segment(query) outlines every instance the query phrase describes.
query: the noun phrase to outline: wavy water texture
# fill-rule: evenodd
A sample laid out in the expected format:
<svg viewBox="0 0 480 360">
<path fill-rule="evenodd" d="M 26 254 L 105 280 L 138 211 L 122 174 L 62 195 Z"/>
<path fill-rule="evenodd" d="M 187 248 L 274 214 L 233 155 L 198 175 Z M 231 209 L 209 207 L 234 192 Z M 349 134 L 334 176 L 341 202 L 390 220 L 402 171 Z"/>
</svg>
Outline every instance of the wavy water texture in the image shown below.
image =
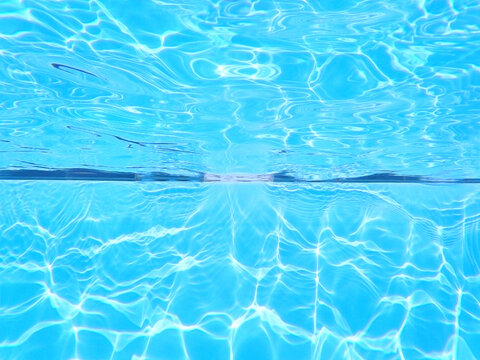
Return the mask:
<svg viewBox="0 0 480 360">
<path fill-rule="evenodd" d="M 254 184 L 218 185 L 193 183 L 166 185 L 148 184 L 2 182 L 0 196 L 4 200 L 0 225 L 0 358 L 5 359 L 413 359 L 477 359 L 480 355 L 480 264 L 478 253 L 480 230 L 480 194 L 474 185 L 427 186 L 423 185 L 276 185 Z"/>
<path fill-rule="evenodd" d="M 475 0 L 338 1 L 272 0 L 222 1 L 218 0 L 182 1 L 138 0 L 134 6 L 127 0 L 58 1 L 8 0 L 0 3 L 0 54 L 1 58 L 0 105 L 0 168 L 64 167 L 84 167 L 114 170 L 137 168 L 147 171 L 187 170 L 218 173 L 233 172 L 273 173 L 288 170 L 300 177 L 319 178 L 357 176 L 386 171 L 407 175 L 462 177 L 479 177 L 480 81 L 480 30 L 479 26 L 480 6 Z"/>
<path fill-rule="evenodd" d="M 280 360 L 435 359 L 480 360 L 480 145 L 480 6 L 478 0 L 404 0 L 400 1 L 332 0 L 70 0 L 66 1 L 6 0 L 0 2 L 0 327 L 0 360 L 83 360 L 276 359 Z"/>
</svg>

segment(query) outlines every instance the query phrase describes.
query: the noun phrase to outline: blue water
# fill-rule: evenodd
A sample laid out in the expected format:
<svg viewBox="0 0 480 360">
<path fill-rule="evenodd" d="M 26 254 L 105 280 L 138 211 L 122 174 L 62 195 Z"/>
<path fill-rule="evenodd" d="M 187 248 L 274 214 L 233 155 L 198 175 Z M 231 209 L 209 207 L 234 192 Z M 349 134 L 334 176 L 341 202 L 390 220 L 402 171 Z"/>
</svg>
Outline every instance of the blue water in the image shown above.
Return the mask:
<svg viewBox="0 0 480 360">
<path fill-rule="evenodd" d="M 109 359 L 163 360 L 198 359 L 293 359 L 480 359 L 480 3 L 475 0 L 374 1 L 332 0 L 119 0 L 61 1 L 3 0 L 0 9 L 0 360 Z"/>
</svg>

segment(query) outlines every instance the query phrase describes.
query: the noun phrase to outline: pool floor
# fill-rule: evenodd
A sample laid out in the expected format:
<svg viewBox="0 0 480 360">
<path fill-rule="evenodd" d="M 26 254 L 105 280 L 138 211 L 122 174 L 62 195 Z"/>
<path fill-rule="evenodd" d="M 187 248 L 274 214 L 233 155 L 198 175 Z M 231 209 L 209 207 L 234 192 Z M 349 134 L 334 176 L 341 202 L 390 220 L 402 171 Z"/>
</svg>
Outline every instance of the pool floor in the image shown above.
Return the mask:
<svg viewBox="0 0 480 360">
<path fill-rule="evenodd" d="M 480 263 L 478 258 L 480 231 L 480 193 L 477 185 L 367 184 L 310 185 L 266 184 L 151 184 L 19 181 L 0 182 L 0 196 L 3 200 L 0 222 L 0 359 L 399 359 L 476 359 L 480 357 Z"/>
</svg>

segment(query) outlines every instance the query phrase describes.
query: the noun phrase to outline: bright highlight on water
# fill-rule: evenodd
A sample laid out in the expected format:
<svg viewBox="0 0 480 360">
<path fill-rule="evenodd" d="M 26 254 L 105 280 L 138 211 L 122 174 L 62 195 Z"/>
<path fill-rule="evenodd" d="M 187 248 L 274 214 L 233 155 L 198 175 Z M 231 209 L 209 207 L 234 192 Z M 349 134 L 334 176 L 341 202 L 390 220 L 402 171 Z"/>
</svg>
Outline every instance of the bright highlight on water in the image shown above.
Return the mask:
<svg viewBox="0 0 480 360">
<path fill-rule="evenodd" d="M 351 0 L 64 0 L 5 0 L 0 3 L 0 335 L 0 360 L 202 359 L 298 359 L 480 359 L 480 3 L 472 0 L 355 1 Z"/>
</svg>

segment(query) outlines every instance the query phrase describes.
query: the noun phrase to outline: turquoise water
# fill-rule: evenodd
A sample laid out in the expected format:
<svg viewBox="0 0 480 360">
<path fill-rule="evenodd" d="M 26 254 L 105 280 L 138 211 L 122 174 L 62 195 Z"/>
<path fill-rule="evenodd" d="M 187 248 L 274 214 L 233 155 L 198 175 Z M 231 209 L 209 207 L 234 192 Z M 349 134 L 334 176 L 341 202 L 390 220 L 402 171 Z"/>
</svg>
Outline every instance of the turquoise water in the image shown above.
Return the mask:
<svg viewBox="0 0 480 360">
<path fill-rule="evenodd" d="M 400 1 L 307 0 L 165 1 L 160 0 L 20 1 L 0 1 L 0 343 L 0 359 L 280 359 L 480 359 L 480 3 L 468 0 Z"/>
</svg>

